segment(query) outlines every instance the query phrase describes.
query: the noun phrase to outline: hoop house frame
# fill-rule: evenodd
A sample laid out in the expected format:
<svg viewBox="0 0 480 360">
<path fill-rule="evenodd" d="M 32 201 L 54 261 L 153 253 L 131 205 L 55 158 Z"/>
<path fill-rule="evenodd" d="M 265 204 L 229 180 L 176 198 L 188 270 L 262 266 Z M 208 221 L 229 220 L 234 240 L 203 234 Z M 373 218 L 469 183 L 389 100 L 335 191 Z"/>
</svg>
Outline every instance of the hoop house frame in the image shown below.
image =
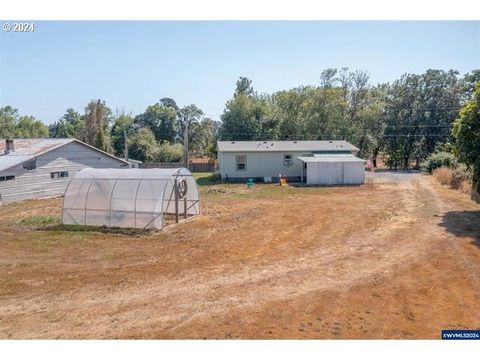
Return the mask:
<svg viewBox="0 0 480 360">
<path fill-rule="evenodd" d="M 89 168 L 79 171 L 67 186 L 63 202 L 62 224 L 152 229 L 162 229 L 169 220 L 179 223 L 181 217 L 185 219 L 200 214 L 199 199 L 199 194 L 196 182 L 190 171 L 186 168 L 166 169 L 93 169 Z"/>
</svg>

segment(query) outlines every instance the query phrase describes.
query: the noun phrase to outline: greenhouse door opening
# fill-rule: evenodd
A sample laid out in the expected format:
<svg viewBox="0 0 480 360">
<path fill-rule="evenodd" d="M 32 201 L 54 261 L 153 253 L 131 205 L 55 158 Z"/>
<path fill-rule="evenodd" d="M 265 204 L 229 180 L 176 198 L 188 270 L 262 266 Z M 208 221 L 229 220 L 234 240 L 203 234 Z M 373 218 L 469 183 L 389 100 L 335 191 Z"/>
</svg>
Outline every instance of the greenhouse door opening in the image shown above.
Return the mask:
<svg viewBox="0 0 480 360">
<path fill-rule="evenodd" d="M 200 214 L 199 195 L 196 182 L 189 170 L 184 168 L 169 169 L 88 169 L 80 170 L 66 188 L 63 206 L 62 219 L 62 224 L 151 229 L 160 229 L 168 225 Z"/>
</svg>

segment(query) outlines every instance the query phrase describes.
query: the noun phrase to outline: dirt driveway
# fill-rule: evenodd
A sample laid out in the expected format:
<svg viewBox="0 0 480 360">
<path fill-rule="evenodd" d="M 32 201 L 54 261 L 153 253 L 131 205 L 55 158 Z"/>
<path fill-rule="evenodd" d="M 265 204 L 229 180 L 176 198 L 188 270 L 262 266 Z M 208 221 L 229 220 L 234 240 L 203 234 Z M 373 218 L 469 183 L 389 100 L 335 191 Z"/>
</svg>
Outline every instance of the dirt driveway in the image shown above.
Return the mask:
<svg viewBox="0 0 480 360">
<path fill-rule="evenodd" d="M 247 189 L 240 185 L 202 187 L 202 216 L 163 232 L 130 235 L 83 231 L 67 231 L 54 224 L 37 224 L 39 216 L 58 216 L 61 202 L 58 198 L 0 207 L 0 338 L 429 338 L 438 339 L 442 328 L 480 328 L 480 207 L 461 194 L 439 185 L 432 177 L 415 174 L 394 175 L 378 173 L 373 186 L 329 188 L 283 188 L 267 185 Z"/>
</svg>

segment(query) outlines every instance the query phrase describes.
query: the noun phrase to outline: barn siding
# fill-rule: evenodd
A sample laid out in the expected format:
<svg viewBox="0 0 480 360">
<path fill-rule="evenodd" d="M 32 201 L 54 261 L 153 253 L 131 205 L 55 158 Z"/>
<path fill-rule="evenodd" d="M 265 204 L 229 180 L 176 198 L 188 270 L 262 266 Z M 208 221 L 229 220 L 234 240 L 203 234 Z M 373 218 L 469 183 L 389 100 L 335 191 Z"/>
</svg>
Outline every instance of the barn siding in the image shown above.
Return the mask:
<svg viewBox="0 0 480 360">
<path fill-rule="evenodd" d="M 0 176 L 15 175 L 15 180 L 2 182 L 0 184 L 0 194 L 4 203 L 12 202 L 35 198 L 40 198 L 63 195 L 70 179 L 80 170 L 87 167 L 100 168 L 113 168 L 126 167 L 125 163 L 112 157 L 106 155 L 89 147 L 77 142 L 71 142 L 37 157 L 36 169 L 30 170 L 24 169 L 22 164 L 0 172 Z M 69 171 L 69 177 L 56 179 L 51 179 L 51 172 L 56 172 L 59 171 Z"/>
</svg>

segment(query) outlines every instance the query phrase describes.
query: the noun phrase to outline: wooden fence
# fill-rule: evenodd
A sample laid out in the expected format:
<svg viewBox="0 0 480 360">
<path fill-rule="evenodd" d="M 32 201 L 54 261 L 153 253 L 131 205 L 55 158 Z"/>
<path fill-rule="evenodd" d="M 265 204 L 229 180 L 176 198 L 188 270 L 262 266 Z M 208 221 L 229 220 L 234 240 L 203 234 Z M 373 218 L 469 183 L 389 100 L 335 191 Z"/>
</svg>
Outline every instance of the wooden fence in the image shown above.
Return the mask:
<svg viewBox="0 0 480 360">
<path fill-rule="evenodd" d="M 200 162 L 202 163 L 191 162 L 187 168 L 192 172 L 214 172 L 216 169 L 216 164 L 209 162 Z M 184 167 L 184 162 L 174 162 L 170 163 L 162 162 L 152 162 L 150 163 L 144 163 L 140 164 L 140 168 L 175 168 Z"/>
</svg>

